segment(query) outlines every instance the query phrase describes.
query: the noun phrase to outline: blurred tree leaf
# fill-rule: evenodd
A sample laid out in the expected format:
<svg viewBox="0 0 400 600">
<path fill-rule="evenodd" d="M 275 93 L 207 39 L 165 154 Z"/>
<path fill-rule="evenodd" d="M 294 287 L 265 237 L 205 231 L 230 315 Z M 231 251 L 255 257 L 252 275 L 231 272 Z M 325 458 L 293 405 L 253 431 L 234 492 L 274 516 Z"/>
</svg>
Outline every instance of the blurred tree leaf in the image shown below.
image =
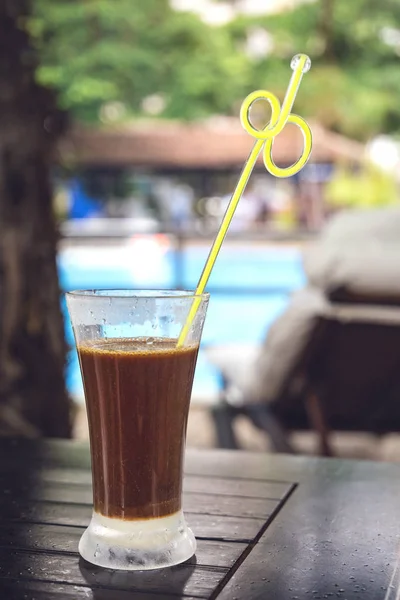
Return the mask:
<svg viewBox="0 0 400 600">
<path fill-rule="evenodd" d="M 129 0 L 36 0 L 36 13 L 28 26 L 37 43 L 41 56 L 40 81 L 58 88 L 62 106 L 70 111 L 77 119 L 96 122 L 105 104 L 119 102 L 126 108 L 124 118 L 142 113 L 142 100 L 154 94 L 163 95 L 165 107 L 160 116 L 187 119 L 201 117 L 214 113 L 231 112 L 232 101 L 243 94 L 246 58 L 237 50 L 229 33 L 221 29 L 212 30 L 193 14 L 172 11 L 167 0 L 148 0 L 134 3 Z"/>
<path fill-rule="evenodd" d="M 400 50 L 400 1 L 394 0 L 322 0 L 300 5 L 289 11 L 262 17 L 239 16 L 224 27 L 210 27 L 192 13 L 174 11 L 167 0 L 148 0 L 141 2 L 121 0 L 35 0 L 35 14 L 28 24 L 29 31 L 34 36 L 41 55 L 40 81 L 58 89 L 62 107 L 69 109 L 76 119 L 97 122 L 105 106 L 117 104 L 124 107 L 118 119 L 146 114 L 142 102 L 149 97 L 156 97 L 154 116 L 195 120 L 213 114 L 236 114 L 241 101 L 251 90 L 267 87 L 283 98 L 291 73 L 288 62 L 296 52 L 307 52 L 313 60 L 313 68 L 302 84 L 294 111 L 347 135 L 365 140 L 379 132 L 400 133 L 400 78 L 398 74 Z M 252 56 L 248 51 L 248 40 L 255 28 L 268 34 L 272 50 L 263 57 Z"/>
<path fill-rule="evenodd" d="M 400 79 L 398 75 L 400 51 L 400 1 L 392 0 L 319 0 L 310 4 L 299 5 L 291 11 L 263 17 L 240 17 L 226 26 L 236 44 L 244 46 L 253 26 L 263 27 L 272 39 L 272 53 L 263 59 L 253 61 L 249 68 L 247 84 L 250 88 L 265 87 L 276 90 L 282 97 L 289 77 L 288 66 L 291 58 L 295 53 L 304 52 L 311 56 L 313 63 L 312 71 L 303 82 L 296 102 L 295 111 L 307 117 L 315 117 L 323 124 L 340 132 L 364 141 L 377 133 L 400 133 Z"/>
<path fill-rule="evenodd" d="M 327 184 L 326 191 L 326 198 L 329 204 L 333 206 L 339 207 L 372 208 L 397 203 L 398 199 L 396 182 L 394 177 L 375 166 L 370 163 L 366 163 L 363 168 L 356 172 L 346 168 L 338 168 L 335 173 L 331 181 Z"/>
</svg>

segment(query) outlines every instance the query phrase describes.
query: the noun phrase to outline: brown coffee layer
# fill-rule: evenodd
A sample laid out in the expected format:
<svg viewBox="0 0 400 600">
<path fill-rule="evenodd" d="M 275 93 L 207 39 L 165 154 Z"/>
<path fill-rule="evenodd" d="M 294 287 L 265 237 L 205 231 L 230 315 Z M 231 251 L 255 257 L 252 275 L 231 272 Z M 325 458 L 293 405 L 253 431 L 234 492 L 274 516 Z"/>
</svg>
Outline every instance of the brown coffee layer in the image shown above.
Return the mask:
<svg viewBox="0 0 400 600">
<path fill-rule="evenodd" d="M 105 516 L 131 520 L 162 517 L 175 513 L 181 508 L 183 458 L 189 405 L 198 347 L 176 348 L 176 340 L 169 340 L 136 338 L 130 339 L 101 340 L 80 345 L 78 350 L 83 376 L 88 415 L 91 447 L 94 500 L 94 510 Z"/>
</svg>

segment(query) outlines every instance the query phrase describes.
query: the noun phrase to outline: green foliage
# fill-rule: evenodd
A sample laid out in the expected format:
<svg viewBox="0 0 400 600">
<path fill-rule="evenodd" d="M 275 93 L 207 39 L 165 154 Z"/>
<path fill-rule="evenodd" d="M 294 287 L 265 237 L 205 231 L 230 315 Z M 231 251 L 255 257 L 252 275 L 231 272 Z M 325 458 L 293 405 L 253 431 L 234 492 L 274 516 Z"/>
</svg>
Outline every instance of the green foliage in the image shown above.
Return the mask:
<svg viewBox="0 0 400 600">
<path fill-rule="evenodd" d="M 62 106 L 70 111 L 75 118 L 90 122 L 98 121 L 102 107 L 115 103 L 125 107 L 124 119 L 143 114 L 142 103 L 146 97 L 156 95 L 166 102 L 159 116 L 167 118 L 195 119 L 218 113 L 236 114 L 241 101 L 248 92 L 265 87 L 283 96 L 291 73 L 289 66 L 290 59 L 296 52 L 307 52 L 313 59 L 313 69 L 305 78 L 296 101 L 295 111 L 348 135 L 364 140 L 380 132 L 400 133 L 400 79 L 398 75 L 400 48 L 399 36 L 400 4 L 399 0 L 322 0 L 300 5 L 288 12 L 262 17 L 239 17 L 224 27 L 210 27 L 193 14 L 173 11 L 166 0 L 35 0 L 35 14 L 28 26 L 37 43 L 41 56 L 40 81 L 58 89 Z M 253 28 L 264 29 L 272 40 L 272 53 L 261 59 L 253 59 L 243 51 Z"/>
<path fill-rule="evenodd" d="M 128 0 L 36 0 L 35 18 L 28 25 L 37 42 L 41 57 L 40 82 L 59 88 L 61 106 L 70 110 L 76 118 L 86 121 L 97 121 L 103 104 L 119 102 L 126 106 L 125 118 L 141 113 L 141 101 L 149 95 L 160 94 L 165 98 L 165 109 L 162 113 L 163 117 L 190 119 L 229 111 L 231 107 L 231 99 L 242 95 L 245 60 L 236 50 L 228 33 L 221 30 L 212 36 L 209 27 L 192 14 L 172 11 L 167 0 L 146 0 L 140 3 Z"/>
<path fill-rule="evenodd" d="M 281 91 L 285 88 L 288 78 L 288 64 L 294 53 L 307 52 L 313 60 L 313 68 L 304 80 L 296 104 L 296 111 L 304 116 L 315 118 L 330 128 L 364 141 L 377 133 L 400 133 L 400 78 L 398 74 L 400 50 L 400 3 L 396 0 L 319 0 L 313 3 L 300 5 L 292 11 L 262 18 L 241 18 L 228 25 L 230 33 L 237 43 L 243 43 L 252 27 L 262 27 L 271 35 L 273 46 L 273 55 L 254 62 L 250 69 L 248 84 L 251 88 L 263 86 Z M 388 37 L 392 36 L 392 45 L 383 40 Z"/>
</svg>

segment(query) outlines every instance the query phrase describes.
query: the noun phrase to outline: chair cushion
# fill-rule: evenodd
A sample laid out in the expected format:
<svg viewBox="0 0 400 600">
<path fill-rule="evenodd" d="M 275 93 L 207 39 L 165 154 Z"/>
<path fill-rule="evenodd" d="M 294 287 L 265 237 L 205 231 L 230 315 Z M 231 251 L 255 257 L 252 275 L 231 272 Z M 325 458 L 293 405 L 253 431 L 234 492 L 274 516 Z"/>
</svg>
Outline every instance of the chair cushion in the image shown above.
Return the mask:
<svg viewBox="0 0 400 600">
<path fill-rule="evenodd" d="M 295 293 L 286 309 L 271 326 L 255 365 L 255 375 L 248 383 L 246 391 L 248 397 L 254 402 L 272 402 L 280 397 L 289 384 L 295 386 L 292 376 L 295 372 L 299 372 L 302 361 L 306 360 L 316 338 L 321 319 L 329 310 L 329 304 L 321 292 L 312 288 L 305 288 Z"/>
<path fill-rule="evenodd" d="M 272 402 L 278 398 L 291 381 L 291 376 L 307 356 L 307 351 L 311 346 L 321 317 L 329 313 L 329 304 L 319 290 L 305 288 L 295 293 L 286 309 L 276 320 L 270 328 L 262 346 L 244 346 L 240 345 L 212 346 L 206 349 L 207 356 L 211 363 L 220 371 L 226 382 L 227 397 L 229 402 L 237 404 L 264 402 Z"/>
<path fill-rule="evenodd" d="M 210 362 L 219 372 L 225 381 L 225 389 L 228 401 L 232 404 L 241 405 L 245 402 L 245 392 L 251 379 L 256 376 L 255 369 L 256 360 L 261 350 L 261 345 L 257 344 L 223 344 L 207 346 L 205 350 L 207 358 Z"/>
<path fill-rule="evenodd" d="M 322 290 L 333 302 L 360 303 L 390 305 L 400 305 L 400 209 L 375 210 L 364 213 L 357 211 L 350 211 L 337 216 L 326 229 L 321 239 L 303 253 L 303 262 L 306 275 L 310 284 Z"/>
</svg>

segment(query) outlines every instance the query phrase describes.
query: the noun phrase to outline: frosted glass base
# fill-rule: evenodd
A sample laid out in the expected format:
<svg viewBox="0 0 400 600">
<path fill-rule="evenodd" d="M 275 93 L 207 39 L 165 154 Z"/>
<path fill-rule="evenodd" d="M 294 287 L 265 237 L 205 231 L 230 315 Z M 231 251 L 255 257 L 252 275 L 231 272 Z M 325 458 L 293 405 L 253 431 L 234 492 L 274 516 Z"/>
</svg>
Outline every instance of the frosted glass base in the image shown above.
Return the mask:
<svg viewBox="0 0 400 600">
<path fill-rule="evenodd" d="M 84 559 L 95 565 L 112 569 L 129 570 L 146 570 L 166 567 L 178 564 L 187 560 L 193 556 L 196 550 L 196 541 L 191 529 L 187 527 L 182 510 L 172 515 L 160 518 L 130 521 L 106 517 L 94 512 L 90 523 L 81 538 L 79 544 L 79 552 Z"/>
</svg>

